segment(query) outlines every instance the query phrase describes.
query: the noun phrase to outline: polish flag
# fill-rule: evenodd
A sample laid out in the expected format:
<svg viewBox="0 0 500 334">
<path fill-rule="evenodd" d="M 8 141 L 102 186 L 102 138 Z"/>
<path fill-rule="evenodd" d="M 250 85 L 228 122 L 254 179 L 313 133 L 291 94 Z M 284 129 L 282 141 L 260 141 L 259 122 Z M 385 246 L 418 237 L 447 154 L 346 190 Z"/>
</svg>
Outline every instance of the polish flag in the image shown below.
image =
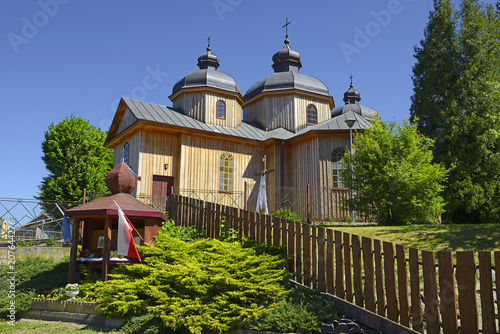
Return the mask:
<svg viewBox="0 0 500 334">
<path fill-rule="evenodd" d="M 122 210 L 118 206 L 118 226 L 117 247 L 117 251 L 118 255 L 136 258 L 142 262 L 139 255 L 135 245 L 132 233 L 133 228 L 132 225 Z"/>
</svg>

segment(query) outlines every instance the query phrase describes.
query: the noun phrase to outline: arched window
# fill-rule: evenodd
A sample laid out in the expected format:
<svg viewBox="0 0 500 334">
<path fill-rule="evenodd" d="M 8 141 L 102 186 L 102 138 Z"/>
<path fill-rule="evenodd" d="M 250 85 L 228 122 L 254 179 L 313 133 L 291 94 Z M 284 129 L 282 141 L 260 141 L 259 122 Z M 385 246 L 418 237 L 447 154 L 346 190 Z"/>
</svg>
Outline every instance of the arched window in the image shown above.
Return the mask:
<svg viewBox="0 0 500 334">
<path fill-rule="evenodd" d="M 332 187 L 335 188 L 344 188 L 342 173 L 342 172 L 346 167 L 343 161 L 344 159 L 345 150 L 342 148 L 337 148 L 332 151 Z"/>
<path fill-rule="evenodd" d="M 122 158 L 123 158 L 123 162 L 129 165 L 129 144 L 130 143 L 126 142 L 123 147 Z"/>
<path fill-rule="evenodd" d="M 224 191 L 233 192 L 233 181 L 234 163 L 232 155 L 228 153 L 225 153 L 220 156 L 219 180 L 219 191 Z"/>
<path fill-rule="evenodd" d="M 307 107 L 307 125 L 315 125 L 318 123 L 317 116 L 317 110 L 315 106 L 311 104 L 310 103 Z"/>
<path fill-rule="evenodd" d="M 217 101 L 216 110 L 216 117 L 219 119 L 226 119 L 226 105 L 224 101 L 220 100 Z"/>
</svg>

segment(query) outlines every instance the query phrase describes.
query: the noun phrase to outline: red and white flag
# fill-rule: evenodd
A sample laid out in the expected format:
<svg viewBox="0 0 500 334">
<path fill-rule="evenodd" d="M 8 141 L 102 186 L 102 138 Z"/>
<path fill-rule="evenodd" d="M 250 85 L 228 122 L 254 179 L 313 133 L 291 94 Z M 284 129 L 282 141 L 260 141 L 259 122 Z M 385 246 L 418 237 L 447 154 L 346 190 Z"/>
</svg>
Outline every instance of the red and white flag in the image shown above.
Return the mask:
<svg viewBox="0 0 500 334">
<path fill-rule="evenodd" d="M 117 251 L 118 255 L 136 258 L 142 262 L 139 255 L 135 245 L 132 233 L 133 227 L 132 225 L 122 210 L 118 206 L 118 226 L 117 247 Z"/>
</svg>

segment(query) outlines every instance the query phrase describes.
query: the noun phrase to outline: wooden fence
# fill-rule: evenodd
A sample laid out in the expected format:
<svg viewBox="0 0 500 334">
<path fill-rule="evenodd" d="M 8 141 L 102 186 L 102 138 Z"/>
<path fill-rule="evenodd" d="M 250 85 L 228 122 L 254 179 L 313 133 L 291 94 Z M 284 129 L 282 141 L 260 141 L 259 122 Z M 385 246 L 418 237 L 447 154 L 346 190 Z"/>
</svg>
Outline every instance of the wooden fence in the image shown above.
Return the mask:
<svg viewBox="0 0 500 334">
<path fill-rule="evenodd" d="M 312 288 L 331 294 L 421 333 L 479 333 L 498 333 L 500 291 L 496 287 L 500 279 L 500 265 L 494 267 L 492 263 L 500 264 L 500 253 L 485 251 L 475 253 L 470 251 L 438 252 L 422 251 L 412 248 L 406 249 L 400 245 L 325 228 L 269 216 L 177 195 L 172 195 L 171 216 L 177 225 L 205 228 L 209 237 L 220 236 L 220 224 L 223 219 L 241 235 L 256 237 L 257 241 L 285 247 L 288 254 L 293 255 L 288 264 L 288 268 L 293 274 L 296 281 Z"/>
</svg>

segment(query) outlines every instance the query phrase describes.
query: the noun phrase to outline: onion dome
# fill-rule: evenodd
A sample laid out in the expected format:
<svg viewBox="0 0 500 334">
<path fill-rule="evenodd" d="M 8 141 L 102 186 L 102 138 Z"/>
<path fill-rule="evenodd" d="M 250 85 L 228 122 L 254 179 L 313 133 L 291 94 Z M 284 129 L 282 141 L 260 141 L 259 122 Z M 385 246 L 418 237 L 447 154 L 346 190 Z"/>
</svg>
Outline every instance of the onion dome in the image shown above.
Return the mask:
<svg viewBox="0 0 500 334">
<path fill-rule="evenodd" d="M 361 99 L 359 91 L 354 88 L 352 81 L 352 76 L 351 78 L 351 83 L 349 88 L 344 94 L 343 100 L 345 103 L 345 105 L 336 108 L 331 111 L 331 116 L 332 118 L 346 113 L 352 111 L 360 115 L 365 117 L 370 116 L 375 116 L 378 114 L 376 110 L 370 107 L 358 104 Z"/>
<path fill-rule="evenodd" d="M 106 177 L 105 181 L 106 185 L 112 194 L 123 193 L 130 194 L 135 189 L 137 180 L 136 181 L 136 177 L 130 169 L 125 163 L 120 163 L 110 171 Z"/>
<path fill-rule="evenodd" d="M 193 70 L 175 84 L 172 91 L 172 95 L 177 93 L 180 90 L 184 88 L 205 87 L 211 87 L 241 94 L 241 89 L 236 83 L 233 77 L 223 72 L 216 71 L 219 66 L 220 66 L 218 57 L 211 52 L 210 46 L 208 46 L 205 53 L 200 56 L 197 64 L 199 68 L 198 70 Z"/>
<path fill-rule="evenodd" d="M 301 66 L 301 54 L 290 47 L 288 38 L 284 42 L 284 47 L 272 56 L 274 73 L 253 85 L 244 95 L 245 100 L 248 100 L 263 92 L 296 89 L 329 97 L 329 91 L 325 84 L 319 80 L 311 76 L 299 73 Z"/>
</svg>

